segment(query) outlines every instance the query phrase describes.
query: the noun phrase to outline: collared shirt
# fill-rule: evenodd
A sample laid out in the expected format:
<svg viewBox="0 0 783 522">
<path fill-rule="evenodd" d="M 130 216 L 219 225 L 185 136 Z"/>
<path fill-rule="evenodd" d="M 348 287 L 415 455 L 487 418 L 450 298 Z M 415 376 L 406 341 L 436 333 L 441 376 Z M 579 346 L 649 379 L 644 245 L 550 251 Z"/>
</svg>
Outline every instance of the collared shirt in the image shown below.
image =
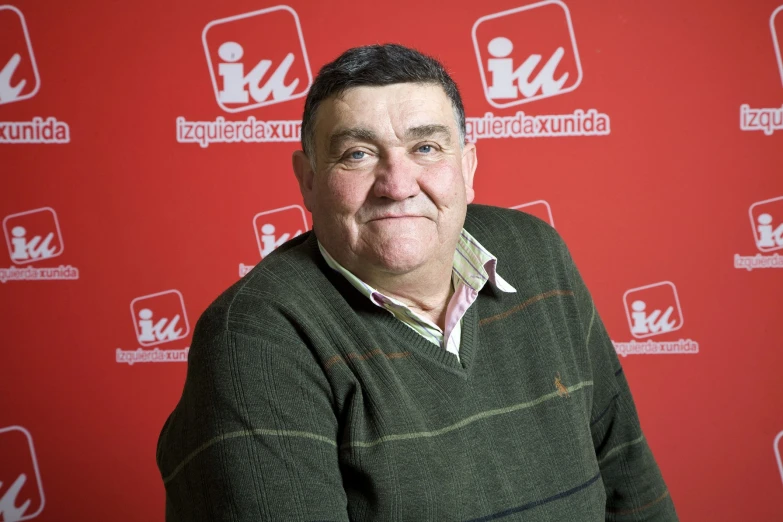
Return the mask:
<svg viewBox="0 0 783 522">
<path fill-rule="evenodd" d="M 516 292 L 516 289 L 503 279 L 497 272 L 497 258 L 486 250 L 476 239 L 463 228 L 457 243 L 453 259 L 452 272 L 452 286 L 454 292 L 447 306 L 445 325 L 443 330 L 428 318 L 419 314 L 397 299 L 383 294 L 357 277 L 337 262 L 318 241 L 318 247 L 328 265 L 340 273 L 358 290 L 376 305 L 385 309 L 406 325 L 434 344 L 445 349 L 459 358 L 462 318 L 470 306 L 476 299 L 481 288 L 490 280 L 502 292 Z"/>
</svg>

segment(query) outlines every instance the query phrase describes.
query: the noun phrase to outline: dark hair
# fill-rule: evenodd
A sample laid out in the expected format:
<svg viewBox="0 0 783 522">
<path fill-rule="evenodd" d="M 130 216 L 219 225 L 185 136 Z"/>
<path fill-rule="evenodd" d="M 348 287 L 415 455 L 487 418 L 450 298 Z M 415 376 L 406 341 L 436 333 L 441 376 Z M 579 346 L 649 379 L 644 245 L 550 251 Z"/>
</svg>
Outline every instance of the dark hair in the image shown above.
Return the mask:
<svg viewBox="0 0 783 522">
<path fill-rule="evenodd" d="M 463 104 L 456 84 L 438 61 L 415 50 L 396 44 L 376 44 L 347 50 L 332 62 L 325 65 L 319 72 L 307 94 L 302 122 L 301 138 L 303 150 L 314 164 L 314 121 L 316 112 L 321 102 L 350 88 L 360 86 L 383 86 L 401 83 L 419 83 L 440 85 L 450 100 L 454 111 L 461 143 L 465 141 L 465 117 Z"/>
</svg>

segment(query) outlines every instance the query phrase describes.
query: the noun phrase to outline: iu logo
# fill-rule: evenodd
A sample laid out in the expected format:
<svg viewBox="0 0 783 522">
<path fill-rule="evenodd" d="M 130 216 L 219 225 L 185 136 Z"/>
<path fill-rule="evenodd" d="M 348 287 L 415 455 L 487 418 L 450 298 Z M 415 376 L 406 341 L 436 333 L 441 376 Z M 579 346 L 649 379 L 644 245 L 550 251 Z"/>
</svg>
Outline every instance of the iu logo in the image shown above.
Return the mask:
<svg viewBox="0 0 783 522">
<path fill-rule="evenodd" d="M 770 25 L 777 61 L 782 83 L 783 81 L 783 4 L 773 11 L 770 20 Z"/>
<path fill-rule="evenodd" d="M 38 516 L 43 511 L 45 500 L 40 475 L 31 435 L 26 429 L 20 426 L 12 426 L 0 429 L 0 461 L 2 465 L 0 469 L 0 521 L 13 522 L 29 520 Z"/>
<path fill-rule="evenodd" d="M 298 16 L 294 10 L 287 6 L 277 6 L 244 14 L 212 21 L 203 30 L 202 39 L 212 80 L 217 103 L 224 111 L 234 113 L 304 97 L 313 81 Z"/>
<path fill-rule="evenodd" d="M 15 264 L 24 264 L 39 261 L 58 256 L 63 252 L 63 243 L 59 225 L 55 211 L 49 207 L 37 209 L 10 215 L 4 218 L 3 225 L 6 240 L 11 260 Z"/>
<path fill-rule="evenodd" d="M 762 252 L 770 252 L 776 250 L 783 249 L 783 196 L 754 203 L 750 207 L 749 211 L 751 223 L 757 248 Z"/>
<path fill-rule="evenodd" d="M 169 290 L 132 299 L 131 306 L 131 311 L 138 342 L 143 346 L 152 346 L 184 338 L 189 334 L 189 325 L 182 295 L 178 290 Z"/>
<path fill-rule="evenodd" d="M 282 244 L 308 230 L 304 210 L 298 204 L 259 213 L 252 219 L 260 253 L 262 259 Z"/>
<path fill-rule="evenodd" d="M 15 7 L 8 5 L 0 6 L 0 105 L 23 100 L 33 97 L 38 91 L 40 87 L 40 81 L 31 43 L 25 20 L 21 11 Z"/>
<path fill-rule="evenodd" d="M 644 338 L 677 330 L 681 328 L 683 323 L 683 318 L 676 289 L 673 283 L 666 281 L 627 290 L 624 295 L 624 302 L 628 320 L 632 335 L 637 338 Z"/>
<path fill-rule="evenodd" d="M 546 0 L 532 4 L 482 17 L 475 22 L 472 32 L 473 42 L 486 97 L 491 106 L 504 108 L 573 91 L 581 83 L 582 71 L 569 10 L 563 2 L 558 0 Z"/>
<path fill-rule="evenodd" d="M 547 201 L 542 200 L 535 201 L 515 206 L 510 208 L 530 214 L 546 222 L 554 228 L 554 224 L 551 207 Z"/>
</svg>

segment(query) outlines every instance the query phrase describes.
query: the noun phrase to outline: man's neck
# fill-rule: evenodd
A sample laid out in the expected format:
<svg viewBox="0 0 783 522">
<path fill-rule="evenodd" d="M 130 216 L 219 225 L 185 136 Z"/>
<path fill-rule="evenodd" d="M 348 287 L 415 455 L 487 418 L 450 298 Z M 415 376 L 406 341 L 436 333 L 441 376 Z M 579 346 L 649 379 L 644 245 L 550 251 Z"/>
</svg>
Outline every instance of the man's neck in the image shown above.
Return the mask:
<svg viewBox="0 0 783 522">
<path fill-rule="evenodd" d="M 378 280 L 360 278 L 385 295 L 396 299 L 405 304 L 414 311 L 427 318 L 444 330 L 448 304 L 453 292 L 453 286 L 451 281 L 452 271 L 450 264 L 447 271 L 441 270 L 423 279 L 419 278 L 407 278 L 408 273 L 403 276 L 396 275 Z"/>
<path fill-rule="evenodd" d="M 405 273 L 393 272 L 365 263 L 356 258 L 338 259 L 319 242 L 319 247 L 326 256 L 364 284 L 384 295 L 402 303 L 418 314 L 429 319 L 444 331 L 448 305 L 454 292 L 452 281 L 455 246 L 451 249 L 444 248 L 439 259 L 434 259 Z"/>
<path fill-rule="evenodd" d="M 386 296 L 391 297 L 403 303 L 416 312 L 423 316 L 428 318 L 442 329 L 445 329 L 445 320 L 448 304 L 453 292 L 451 280 L 452 276 L 453 259 L 444 260 L 436 265 L 428 265 L 403 274 L 398 274 L 358 267 L 345 267 L 361 280 Z"/>
</svg>

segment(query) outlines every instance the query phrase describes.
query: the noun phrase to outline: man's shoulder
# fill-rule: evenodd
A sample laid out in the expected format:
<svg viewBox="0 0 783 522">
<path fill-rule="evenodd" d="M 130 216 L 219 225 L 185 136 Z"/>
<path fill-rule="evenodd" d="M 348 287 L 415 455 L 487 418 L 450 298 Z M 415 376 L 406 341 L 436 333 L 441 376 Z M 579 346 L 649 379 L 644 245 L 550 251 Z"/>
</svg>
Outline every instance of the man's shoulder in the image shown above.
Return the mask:
<svg viewBox="0 0 783 522">
<path fill-rule="evenodd" d="M 464 228 L 487 250 L 498 259 L 498 272 L 516 288 L 534 288 L 542 282 L 561 282 L 565 280 L 570 269 L 570 256 L 560 235 L 546 222 L 536 217 L 518 210 L 481 205 L 469 205 Z"/>
<path fill-rule="evenodd" d="M 465 229 L 478 240 L 483 243 L 487 242 L 486 247 L 492 251 L 490 244 L 496 244 L 503 245 L 515 240 L 524 242 L 528 244 L 539 244 L 539 246 L 560 246 L 562 239 L 552 226 L 537 217 L 522 211 L 487 205 L 471 204 L 468 208 L 465 223 Z"/>
<path fill-rule="evenodd" d="M 266 334 L 275 332 L 285 335 L 280 329 L 291 322 L 285 319 L 289 312 L 295 312 L 307 304 L 312 307 L 315 288 L 329 283 L 321 269 L 312 232 L 307 232 L 284 244 L 266 257 L 241 279 L 222 292 L 207 308 L 199 320 L 211 327 L 248 335 Z"/>
</svg>

